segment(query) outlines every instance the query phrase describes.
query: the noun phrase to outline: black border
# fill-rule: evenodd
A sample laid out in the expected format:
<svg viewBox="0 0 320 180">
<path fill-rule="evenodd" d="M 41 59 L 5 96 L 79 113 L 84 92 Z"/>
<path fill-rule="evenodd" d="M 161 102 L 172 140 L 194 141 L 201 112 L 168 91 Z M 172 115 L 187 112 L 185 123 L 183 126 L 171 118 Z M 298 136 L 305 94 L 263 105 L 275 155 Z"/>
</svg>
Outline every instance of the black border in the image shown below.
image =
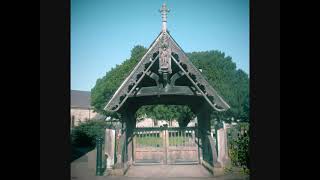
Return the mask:
<svg viewBox="0 0 320 180">
<path fill-rule="evenodd" d="M 70 180 L 70 150 L 71 152 L 69 137 L 70 115 L 70 40 L 70 0 L 41 0 L 40 3 L 40 179 L 64 180 L 65 179 Z"/>
<path fill-rule="evenodd" d="M 250 148 L 251 168 L 250 179 L 259 179 L 273 180 L 280 179 L 280 1 L 274 0 L 263 1 L 255 0 L 250 0 L 250 119 L 251 123 L 250 142 Z"/>
<path fill-rule="evenodd" d="M 70 114 L 69 110 L 70 104 L 70 13 L 70 0 L 62 0 L 48 1 L 42 0 L 40 3 L 40 179 L 52 179 L 57 180 L 70 179 L 70 157 L 69 130 Z M 276 0 L 261 1 L 255 0 L 250 0 L 250 106 L 251 128 L 251 144 L 250 148 L 251 166 L 251 172 L 250 179 L 254 180 L 257 179 L 280 179 L 280 1 Z"/>
</svg>

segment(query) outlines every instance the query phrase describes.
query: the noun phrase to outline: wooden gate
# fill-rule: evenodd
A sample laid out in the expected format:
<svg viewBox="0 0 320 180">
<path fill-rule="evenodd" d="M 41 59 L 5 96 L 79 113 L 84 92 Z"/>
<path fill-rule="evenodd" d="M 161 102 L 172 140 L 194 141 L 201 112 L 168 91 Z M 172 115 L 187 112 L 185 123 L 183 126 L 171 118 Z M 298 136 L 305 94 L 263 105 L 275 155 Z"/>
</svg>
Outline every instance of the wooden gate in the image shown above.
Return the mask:
<svg viewBox="0 0 320 180">
<path fill-rule="evenodd" d="M 148 128 L 138 128 L 134 129 L 133 148 L 133 156 L 134 164 L 199 164 L 199 151 L 197 143 L 196 129 L 195 127 L 177 128 L 169 128 L 152 127 Z"/>
</svg>

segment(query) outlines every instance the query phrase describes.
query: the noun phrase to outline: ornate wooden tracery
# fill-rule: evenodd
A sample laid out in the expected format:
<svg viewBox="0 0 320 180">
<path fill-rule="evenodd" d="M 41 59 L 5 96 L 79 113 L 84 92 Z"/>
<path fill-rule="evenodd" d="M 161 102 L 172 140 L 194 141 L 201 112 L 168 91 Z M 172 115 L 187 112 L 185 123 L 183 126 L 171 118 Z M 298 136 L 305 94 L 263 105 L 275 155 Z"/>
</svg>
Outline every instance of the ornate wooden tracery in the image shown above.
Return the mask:
<svg viewBox="0 0 320 180">
<path fill-rule="evenodd" d="M 224 101 L 207 81 L 200 72 L 191 62 L 183 51 L 174 40 L 168 32 L 161 32 L 150 48 L 116 92 L 105 107 L 106 110 L 115 112 L 121 108 L 128 98 L 133 98 L 137 96 L 142 97 L 140 96 L 165 95 L 173 95 L 172 91 L 176 90 L 178 95 L 185 95 L 202 96 L 212 108 L 218 111 L 226 111 L 230 106 Z M 182 77 L 186 77 L 186 81 L 184 84 L 176 85 L 176 81 Z M 143 83 L 143 81 L 148 83 L 146 84 L 154 84 L 154 86 L 150 86 Z"/>
</svg>

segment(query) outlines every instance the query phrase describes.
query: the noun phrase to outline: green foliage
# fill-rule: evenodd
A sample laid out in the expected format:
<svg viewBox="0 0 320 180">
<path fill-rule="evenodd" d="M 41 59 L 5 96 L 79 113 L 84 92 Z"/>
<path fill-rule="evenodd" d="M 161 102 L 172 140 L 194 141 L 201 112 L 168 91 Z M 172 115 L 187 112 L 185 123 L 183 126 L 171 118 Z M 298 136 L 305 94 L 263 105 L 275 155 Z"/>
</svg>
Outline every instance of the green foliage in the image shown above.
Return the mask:
<svg viewBox="0 0 320 180">
<path fill-rule="evenodd" d="M 137 115 L 139 117 L 146 115 L 146 116 L 156 120 L 164 120 L 168 121 L 172 120 L 177 119 L 178 122 L 180 127 L 186 127 L 190 120 L 196 116 L 194 114 L 188 106 L 178 105 L 147 105 L 149 106 L 144 106 L 138 110 Z"/>
<path fill-rule="evenodd" d="M 236 64 L 232 62 L 232 58 L 219 51 L 207 51 L 203 52 L 197 52 L 187 53 L 187 55 L 192 62 L 197 68 L 202 69 L 202 73 L 208 81 L 231 107 L 231 109 L 225 112 L 219 112 L 213 111 L 212 118 L 216 118 L 220 121 L 225 120 L 230 117 L 244 121 L 248 121 L 249 117 L 249 77 L 245 72 L 239 69 L 236 69 Z M 118 65 L 107 72 L 105 76 L 97 80 L 95 87 L 91 91 L 91 103 L 95 110 L 100 113 L 117 118 L 117 114 L 105 112 L 103 109 L 114 93 L 124 80 L 134 68 L 146 52 L 148 50 L 141 46 L 135 46 L 132 50 L 130 59 L 125 60 L 121 65 Z M 180 126 L 185 127 L 194 116 L 189 107 L 185 106 L 169 105 L 153 105 L 151 106 L 144 106 L 138 110 L 137 115 L 136 113 L 138 119 L 144 116 L 150 117 L 159 120 L 168 120 L 177 119 Z"/>
<path fill-rule="evenodd" d="M 210 84 L 223 98 L 231 107 L 228 111 L 224 112 L 219 112 L 213 111 L 213 118 L 217 118 L 219 121 L 224 120 L 225 122 L 228 117 L 233 117 L 236 119 L 240 119 L 243 121 L 248 121 L 249 117 L 249 80 L 248 76 L 245 72 L 240 69 L 236 70 L 236 63 L 232 62 L 232 58 L 219 51 L 206 51 L 202 52 L 196 52 L 188 53 L 189 58 L 191 61 L 197 68 L 202 69 L 202 73 Z"/>
<path fill-rule="evenodd" d="M 117 114 L 113 113 L 109 113 L 103 110 L 106 104 L 115 92 L 117 89 L 125 79 L 131 72 L 136 64 L 137 64 L 144 54 L 146 53 L 147 49 L 142 46 L 136 46 L 132 49 L 131 54 L 131 58 L 126 60 L 120 65 L 116 65 L 116 67 L 111 69 L 112 70 L 108 71 L 104 77 L 100 78 L 96 81 L 96 85 L 92 88 L 91 93 L 91 104 L 94 108 L 95 111 L 102 114 L 116 118 L 118 118 Z"/>
<path fill-rule="evenodd" d="M 228 133 L 229 153 L 230 157 L 233 165 L 243 167 L 246 172 L 250 169 L 249 162 L 249 124 L 247 123 L 239 123 L 239 124 L 231 128 Z"/>
<path fill-rule="evenodd" d="M 179 113 L 176 119 L 177 119 L 178 123 L 179 123 L 179 127 L 187 127 L 187 126 L 191 119 L 192 119 L 196 116 L 195 115 L 188 106 L 178 106 L 177 108 L 177 112 Z"/>
<path fill-rule="evenodd" d="M 77 126 L 72 129 L 71 134 L 71 141 L 73 146 L 80 147 L 86 147 L 95 146 L 95 142 L 97 137 L 101 137 L 103 134 L 106 127 L 106 122 L 101 120 L 92 120 L 84 122 L 81 123 Z"/>
</svg>

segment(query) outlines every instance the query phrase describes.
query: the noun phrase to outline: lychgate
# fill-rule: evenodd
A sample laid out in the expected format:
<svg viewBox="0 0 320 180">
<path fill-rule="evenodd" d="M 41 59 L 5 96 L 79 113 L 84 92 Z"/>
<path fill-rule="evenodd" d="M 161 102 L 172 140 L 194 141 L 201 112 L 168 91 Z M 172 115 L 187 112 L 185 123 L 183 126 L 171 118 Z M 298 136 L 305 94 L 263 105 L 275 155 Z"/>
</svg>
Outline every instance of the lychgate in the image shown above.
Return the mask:
<svg viewBox="0 0 320 180">
<path fill-rule="evenodd" d="M 213 110 L 218 111 L 225 111 L 230 108 L 229 106 L 209 83 L 201 73 L 191 62 L 181 48 L 172 37 L 167 29 L 167 14 L 169 11 L 164 3 L 160 10 L 162 17 L 162 30 L 155 40 L 150 46 L 147 52 L 138 63 L 126 79 L 122 83 L 105 107 L 105 111 L 116 112 L 120 114 L 123 129 L 120 144 L 122 155 L 117 160 L 116 165 L 124 171 L 132 164 L 143 160 L 140 152 L 143 150 L 143 144 L 139 144 L 139 138 L 146 136 L 154 137 L 154 143 L 152 148 L 147 150 L 151 155 L 150 161 L 157 163 L 170 163 L 174 164 L 180 162 L 184 163 L 189 162 L 199 162 L 207 166 L 212 167 L 217 166 L 217 154 L 213 139 L 210 133 L 210 114 Z M 142 106 L 156 104 L 187 105 L 197 116 L 198 122 L 198 126 L 195 128 L 181 130 L 166 128 L 168 129 L 151 129 L 147 130 L 135 129 L 136 125 L 135 112 Z M 181 155 L 188 151 L 191 154 L 196 153 L 196 156 L 189 157 L 185 155 L 176 157 L 169 154 L 179 147 Z M 184 137 L 184 142 L 174 142 L 174 136 Z"/>
</svg>

